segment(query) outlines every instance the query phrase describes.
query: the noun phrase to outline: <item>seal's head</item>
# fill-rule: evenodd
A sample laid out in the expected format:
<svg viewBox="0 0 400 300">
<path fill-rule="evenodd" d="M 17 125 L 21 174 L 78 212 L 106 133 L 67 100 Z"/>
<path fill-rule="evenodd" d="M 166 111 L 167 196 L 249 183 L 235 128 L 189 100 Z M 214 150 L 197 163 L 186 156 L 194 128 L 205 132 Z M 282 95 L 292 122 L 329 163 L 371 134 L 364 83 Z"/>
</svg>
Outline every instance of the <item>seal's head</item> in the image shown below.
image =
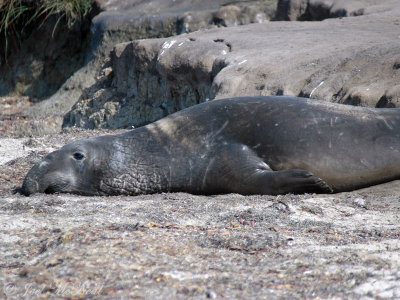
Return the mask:
<svg viewBox="0 0 400 300">
<path fill-rule="evenodd" d="M 73 142 L 66 145 L 60 149 L 49 154 L 41 161 L 35 164 L 28 173 L 24 180 L 21 191 L 26 196 L 36 193 L 53 193 L 57 192 L 72 193 L 87 195 L 93 195 L 98 194 L 98 188 L 104 167 L 105 166 L 101 166 L 102 158 L 106 150 L 99 145 L 95 139 L 89 139 Z"/>
</svg>

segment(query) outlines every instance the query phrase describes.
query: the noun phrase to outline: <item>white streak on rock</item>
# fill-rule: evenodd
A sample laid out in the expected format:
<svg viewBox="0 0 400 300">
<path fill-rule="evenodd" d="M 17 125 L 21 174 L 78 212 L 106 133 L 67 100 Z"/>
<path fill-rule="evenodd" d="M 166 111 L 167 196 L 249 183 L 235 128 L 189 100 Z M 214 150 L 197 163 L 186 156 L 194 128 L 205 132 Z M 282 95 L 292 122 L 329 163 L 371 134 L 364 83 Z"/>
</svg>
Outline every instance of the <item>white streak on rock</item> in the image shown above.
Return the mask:
<svg viewBox="0 0 400 300">
<path fill-rule="evenodd" d="M 310 100 L 311 98 L 313 93 L 321 86 L 322 86 L 323 83 L 324 85 L 324 81 L 322 81 L 319 85 L 312 90 L 309 96 Z"/>
<path fill-rule="evenodd" d="M 158 54 L 157 60 L 158 62 L 165 53 L 165 50 L 169 49 L 178 41 L 174 40 L 170 40 L 172 41 L 167 41 L 163 43 L 162 48 L 163 49 L 159 55 Z"/>
</svg>

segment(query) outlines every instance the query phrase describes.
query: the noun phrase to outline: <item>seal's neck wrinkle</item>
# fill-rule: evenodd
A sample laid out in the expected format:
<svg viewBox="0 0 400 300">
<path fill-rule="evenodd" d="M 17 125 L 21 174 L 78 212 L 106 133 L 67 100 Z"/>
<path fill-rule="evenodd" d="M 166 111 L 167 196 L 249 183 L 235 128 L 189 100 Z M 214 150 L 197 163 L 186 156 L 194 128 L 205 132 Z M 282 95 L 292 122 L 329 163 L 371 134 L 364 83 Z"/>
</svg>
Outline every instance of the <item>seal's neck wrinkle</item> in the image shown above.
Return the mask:
<svg viewBox="0 0 400 300">
<path fill-rule="evenodd" d="M 157 148 L 157 142 L 150 136 L 143 131 L 134 135 L 129 132 L 118 136 L 119 137 L 112 140 L 112 145 L 104 172 L 108 175 L 102 177 L 100 184 L 100 190 L 105 194 L 109 195 L 120 194 L 133 195 L 147 193 L 153 193 L 164 190 L 166 186 L 164 174 L 161 172 L 165 163 L 161 157 L 159 151 L 155 151 Z"/>
</svg>

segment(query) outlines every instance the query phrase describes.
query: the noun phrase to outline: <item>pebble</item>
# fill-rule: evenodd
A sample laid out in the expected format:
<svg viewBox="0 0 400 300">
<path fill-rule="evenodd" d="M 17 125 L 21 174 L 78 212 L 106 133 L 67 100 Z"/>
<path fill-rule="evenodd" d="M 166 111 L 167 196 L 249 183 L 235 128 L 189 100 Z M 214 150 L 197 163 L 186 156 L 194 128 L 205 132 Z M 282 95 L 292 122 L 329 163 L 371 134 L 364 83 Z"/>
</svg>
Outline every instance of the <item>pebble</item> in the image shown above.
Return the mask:
<svg viewBox="0 0 400 300">
<path fill-rule="evenodd" d="M 363 198 L 356 198 L 353 200 L 356 205 L 363 208 L 366 208 L 365 201 Z"/>
</svg>

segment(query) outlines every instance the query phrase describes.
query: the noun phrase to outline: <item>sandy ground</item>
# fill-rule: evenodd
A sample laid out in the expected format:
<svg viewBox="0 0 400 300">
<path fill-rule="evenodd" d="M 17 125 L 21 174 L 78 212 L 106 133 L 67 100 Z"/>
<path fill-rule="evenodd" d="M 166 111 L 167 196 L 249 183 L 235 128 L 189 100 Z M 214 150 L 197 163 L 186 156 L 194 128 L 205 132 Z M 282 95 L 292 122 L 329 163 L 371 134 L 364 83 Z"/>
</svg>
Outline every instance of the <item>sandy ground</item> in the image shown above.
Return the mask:
<svg viewBox="0 0 400 300">
<path fill-rule="evenodd" d="M 2 115 L 0 132 L 0 298 L 19 299 L 45 298 L 160 299 L 374 299 L 392 299 L 400 297 L 400 181 L 353 192 L 330 195 L 244 196 L 236 194 L 209 196 L 197 196 L 183 193 L 161 194 L 132 197 L 88 197 L 65 194 L 57 195 L 40 194 L 25 198 L 16 192 L 29 168 L 47 153 L 74 139 L 113 133 L 108 131 L 89 131 L 73 129 L 55 134 L 32 136 L 27 129 L 32 128 L 32 120 L 24 119 L 18 126 L 17 115 Z M 35 127 L 36 133 L 44 131 L 40 129 L 47 122 L 42 120 L 42 125 Z"/>
</svg>

